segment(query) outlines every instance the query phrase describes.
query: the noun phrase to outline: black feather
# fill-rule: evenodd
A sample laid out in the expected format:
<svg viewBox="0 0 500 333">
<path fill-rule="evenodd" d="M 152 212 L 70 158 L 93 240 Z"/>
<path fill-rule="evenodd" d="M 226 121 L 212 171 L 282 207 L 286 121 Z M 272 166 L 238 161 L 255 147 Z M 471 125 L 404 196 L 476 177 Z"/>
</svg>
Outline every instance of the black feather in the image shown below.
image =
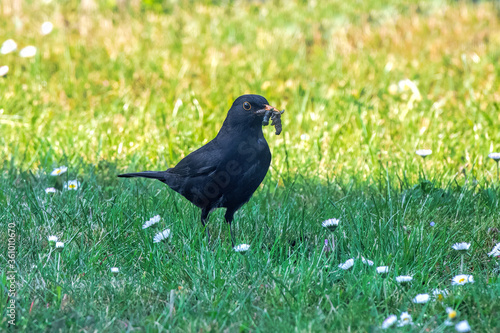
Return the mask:
<svg viewBox="0 0 500 333">
<path fill-rule="evenodd" d="M 126 178 L 139 177 L 157 179 L 161 180 L 165 178 L 165 171 L 145 171 L 143 172 L 132 173 L 122 174 L 118 175 L 118 177 Z"/>
</svg>

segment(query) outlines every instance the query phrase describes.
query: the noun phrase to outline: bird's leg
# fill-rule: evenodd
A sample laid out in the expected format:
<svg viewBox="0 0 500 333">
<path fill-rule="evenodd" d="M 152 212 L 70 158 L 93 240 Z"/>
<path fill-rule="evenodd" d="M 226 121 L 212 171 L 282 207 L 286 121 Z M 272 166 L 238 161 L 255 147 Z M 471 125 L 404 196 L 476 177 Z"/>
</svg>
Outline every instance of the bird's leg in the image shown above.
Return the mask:
<svg viewBox="0 0 500 333">
<path fill-rule="evenodd" d="M 202 209 L 201 218 L 201 222 L 206 232 L 208 241 L 210 241 L 210 235 L 208 226 L 206 226 L 206 223 L 205 223 L 207 219 L 209 214 L 209 210 L 205 209 Z"/>
<path fill-rule="evenodd" d="M 225 214 L 225 219 L 228 224 L 229 224 L 230 230 L 231 240 L 233 248 L 235 245 L 235 238 L 232 226 L 232 222 L 234 217 L 234 211 L 228 209 Z"/>
</svg>

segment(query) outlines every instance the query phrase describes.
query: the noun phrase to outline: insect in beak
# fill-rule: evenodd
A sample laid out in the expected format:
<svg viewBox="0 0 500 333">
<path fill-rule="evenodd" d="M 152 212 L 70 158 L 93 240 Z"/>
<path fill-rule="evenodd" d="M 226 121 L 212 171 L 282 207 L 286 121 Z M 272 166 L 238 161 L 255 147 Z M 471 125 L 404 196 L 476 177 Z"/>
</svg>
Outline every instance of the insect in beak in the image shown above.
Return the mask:
<svg viewBox="0 0 500 333">
<path fill-rule="evenodd" d="M 286 111 L 284 110 L 280 111 L 276 108 L 272 106 L 268 105 L 265 105 L 265 108 L 257 111 L 254 113 L 259 114 L 264 114 L 262 125 L 265 126 L 269 125 L 269 121 L 271 118 L 272 124 L 271 122 L 271 126 L 275 126 L 276 132 L 275 134 L 278 135 L 281 133 L 282 129 L 281 120 L 281 115 Z"/>
</svg>

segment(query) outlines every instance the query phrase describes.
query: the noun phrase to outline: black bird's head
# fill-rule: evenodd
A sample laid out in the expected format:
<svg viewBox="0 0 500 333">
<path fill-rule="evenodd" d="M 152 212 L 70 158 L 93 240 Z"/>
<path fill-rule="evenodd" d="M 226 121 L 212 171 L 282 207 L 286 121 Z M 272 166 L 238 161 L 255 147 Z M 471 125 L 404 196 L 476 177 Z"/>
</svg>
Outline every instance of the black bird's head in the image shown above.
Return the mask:
<svg viewBox="0 0 500 333">
<path fill-rule="evenodd" d="M 269 105 L 268 101 L 260 95 L 249 94 L 247 95 L 243 95 L 237 98 L 233 103 L 229 111 L 226 119 L 224 123 L 233 126 L 262 127 L 263 120 L 266 113 L 266 111 L 273 111 L 280 112 L 274 107 Z"/>
</svg>

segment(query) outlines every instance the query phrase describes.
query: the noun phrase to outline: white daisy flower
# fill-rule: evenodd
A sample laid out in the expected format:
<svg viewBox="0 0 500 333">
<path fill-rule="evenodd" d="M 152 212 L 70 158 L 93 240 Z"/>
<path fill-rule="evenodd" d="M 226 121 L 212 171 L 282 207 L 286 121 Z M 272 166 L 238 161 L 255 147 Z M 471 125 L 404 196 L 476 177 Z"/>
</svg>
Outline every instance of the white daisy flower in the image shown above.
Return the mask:
<svg viewBox="0 0 500 333">
<path fill-rule="evenodd" d="M 421 99 L 421 95 L 419 90 L 416 84 L 412 81 L 408 79 L 405 79 L 398 82 L 398 89 L 401 93 L 402 92 L 410 90 L 415 99 L 419 100 Z"/>
<path fill-rule="evenodd" d="M 389 94 L 394 95 L 398 92 L 398 86 L 395 84 L 391 84 L 388 88 L 388 90 Z"/>
<path fill-rule="evenodd" d="M 500 242 L 495 245 L 490 253 L 488 253 L 488 256 L 493 256 L 495 257 L 500 256 Z"/>
<path fill-rule="evenodd" d="M 51 176 L 58 176 L 66 172 L 67 172 L 68 168 L 66 166 L 62 166 L 57 168 L 56 168 L 51 172 Z"/>
<path fill-rule="evenodd" d="M 457 312 L 453 309 L 449 307 L 447 307 L 446 310 L 448 317 L 449 320 L 455 319 L 457 316 Z"/>
<path fill-rule="evenodd" d="M 3 43 L 1 48 L 0 49 L 0 53 L 3 54 L 7 54 L 13 52 L 17 49 L 17 45 L 15 41 L 11 39 L 8 39 Z"/>
<path fill-rule="evenodd" d="M 63 249 L 64 247 L 64 242 L 60 242 L 58 240 L 55 244 L 56 249 Z"/>
<path fill-rule="evenodd" d="M 491 153 L 487 156 L 490 158 L 498 162 L 500 159 L 500 153 L 496 152 L 492 152 L 494 153 Z"/>
<path fill-rule="evenodd" d="M 53 28 L 53 24 L 51 22 L 45 21 L 41 26 L 40 34 L 41 33 L 43 35 L 47 35 L 52 32 Z"/>
<path fill-rule="evenodd" d="M 432 150 L 428 149 L 418 149 L 420 150 L 416 150 L 416 154 L 424 158 L 431 154 L 432 154 Z"/>
<path fill-rule="evenodd" d="M 455 325 L 455 330 L 458 332 L 470 332 L 471 330 L 471 328 L 467 320 L 465 320 L 460 322 Z"/>
<path fill-rule="evenodd" d="M 389 269 L 389 267 L 387 266 L 380 266 L 376 268 L 377 273 L 382 274 L 388 273 Z"/>
<path fill-rule="evenodd" d="M 165 229 L 165 230 L 155 235 L 153 241 L 154 243 L 158 243 L 168 238 L 170 234 L 170 229 Z"/>
<path fill-rule="evenodd" d="M 474 52 L 471 56 L 471 60 L 475 63 L 476 63 L 476 64 L 480 62 L 480 57 L 475 53 Z"/>
<path fill-rule="evenodd" d="M 34 46 L 27 46 L 22 49 L 21 49 L 19 53 L 20 57 L 25 58 L 30 58 L 35 56 L 37 52 L 37 48 Z"/>
<path fill-rule="evenodd" d="M 443 324 L 446 326 L 453 326 L 453 322 L 449 319 L 446 319 Z"/>
<path fill-rule="evenodd" d="M 47 194 L 54 193 L 58 192 L 57 191 L 57 189 L 52 187 L 48 187 L 50 188 L 46 188 L 45 191 Z"/>
<path fill-rule="evenodd" d="M 242 253 L 244 253 L 249 250 L 250 246 L 249 244 L 241 244 L 233 248 L 235 252 Z"/>
<path fill-rule="evenodd" d="M 340 220 L 335 218 L 331 218 L 333 219 L 328 219 L 322 222 L 322 226 L 329 229 L 331 231 L 333 231 L 338 227 Z"/>
<path fill-rule="evenodd" d="M 5 76 L 8 72 L 9 71 L 9 67 L 5 65 L 6 66 L 1 66 L 0 69 L 0 77 L 1 77 Z"/>
<path fill-rule="evenodd" d="M 111 273 L 115 274 L 119 273 L 119 268 L 115 267 L 111 267 L 110 269 Z"/>
<path fill-rule="evenodd" d="M 445 289 L 441 290 L 439 289 L 435 289 L 434 288 L 433 293 L 434 298 L 440 301 L 441 301 L 446 297 L 448 296 L 448 291 Z"/>
<path fill-rule="evenodd" d="M 69 190 L 78 190 L 81 184 L 80 183 L 78 180 L 71 180 L 65 183 L 64 184 L 64 189 Z"/>
<path fill-rule="evenodd" d="M 49 236 L 48 237 L 48 241 L 51 243 L 56 243 L 58 241 L 58 237 L 53 235 Z"/>
<path fill-rule="evenodd" d="M 428 302 L 430 299 L 430 295 L 428 294 L 417 294 L 413 300 L 413 303 L 419 304 L 423 304 Z"/>
<path fill-rule="evenodd" d="M 373 266 L 374 264 L 374 262 L 361 256 L 362 263 L 366 264 L 370 266 Z"/>
<path fill-rule="evenodd" d="M 474 283 L 474 280 L 472 275 L 468 275 L 463 274 L 453 277 L 452 281 L 452 285 L 464 285 L 468 283 Z"/>
<path fill-rule="evenodd" d="M 344 270 L 348 270 L 350 268 L 354 265 L 354 259 L 352 258 L 347 260 L 342 264 L 338 265 L 338 267 Z"/>
<path fill-rule="evenodd" d="M 142 229 L 145 229 L 159 222 L 161 218 L 160 215 L 157 215 L 151 218 L 142 225 Z"/>
<path fill-rule="evenodd" d="M 406 276 L 402 275 L 404 276 L 398 276 L 395 278 L 398 283 L 404 283 L 412 281 L 412 276 Z"/>
<path fill-rule="evenodd" d="M 471 244 L 469 243 L 463 242 L 461 243 L 456 243 L 452 245 L 452 248 L 459 251 L 465 251 L 469 249 Z"/>
<path fill-rule="evenodd" d="M 399 319 L 398 327 L 406 326 L 407 325 L 412 324 L 412 319 L 411 315 L 408 314 L 408 312 L 403 312 L 400 316 L 400 321 Z"/>
<path fill-rule="evenodd" d="M 381 326 L 381 329 L 387 329 L 393 325 L 397 322 L 397 316 L 392 314 L 391 314 L 384 320 Z"/>
</svg>

